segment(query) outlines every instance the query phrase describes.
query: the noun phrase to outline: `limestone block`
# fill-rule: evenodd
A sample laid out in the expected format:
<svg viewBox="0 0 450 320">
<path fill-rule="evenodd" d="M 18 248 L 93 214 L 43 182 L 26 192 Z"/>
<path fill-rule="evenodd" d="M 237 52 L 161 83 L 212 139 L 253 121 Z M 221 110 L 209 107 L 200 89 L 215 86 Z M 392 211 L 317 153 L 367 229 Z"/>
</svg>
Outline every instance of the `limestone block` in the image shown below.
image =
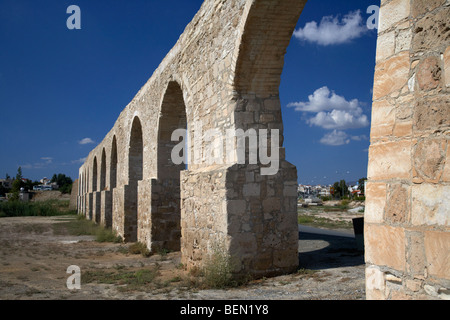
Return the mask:
<svg viewBox="0 0 450 320">
<path fill-rule="evenodd" d="M 370 266 L 366 268 L 365 276 L 366 282 L 366 300 L 382 300 L 386 299 L 386 283 L 384 277 L 384 273 L 378 268 L 374 266 Z"/>
<path fill-rule="evenodd" d="M 445 158 L 445 163 L 442 178 L 442 182 L 450 182 L 450 140 L 447 140 L 447 145 L 446 150 L 447 150 Z"/>
<path fill-rule="evenodd" d="M 445 95 L 438 95 L 440 96 L 425 97 L 417 99 L 415 108 L 414 119 L 414 126 L 416 131 L 430 130 L 435 130 L 441 127 L 449 126 L 450 122 L 450 97 Z"/>
<path fill-rule="evenodd" d="M 412 32 L 409 28 L 405 30 L 401 30 L 398 34 L 395 40 L 395 53 L 398 53 L 405 50 L 410 50 L 411 46 L 412 36 Z"/>
<path fill-rule="evenodd" d="M 377 62 L 382 61 L 389 57 L 393 55 L 395 51 L 395 31 L 391 31 L 391 32 L 386 33 L 379 36 L 377 40 L 376 59 Z"/>
<path fill-rule="evenodd" d="M 446 0 L 413 0 L 412 3 L 411 13 L 414 18 L 416 18 L 426 13 L 435 9 L 439 6 L 443 4 Z"/>
<path fill-rule="evenodd" d="M 380 266 L 385 266 L 390 267 L 399 271 L 403 271 L 405 268 L 405 258 L 406 242 L 404 229 L 400 227 L 393 227 L 385 225 L 366 224 L 364 232 L 365 242 L 365 256 L 366 262 Z"/>
<path fill-rule="evenodd" d="M 415 277 L 421 278 L 425 278 L 426 276 L 425 272 L 426 268 L 426 261 L 423 236 L 423 233 L 419 231 L 407 231 L 407 238 L 408 244 L 406 260 L 407 262 L 407 272 L 411 275 Z"/>
<path fill-rule="evenodd" d="M 449 25 L 450 7 L 444 7 L 436 13 L 428 13 L 416 23 L 413 36 L 412 45 L 412 50 L 415 52 L 425 51 L 423 52 L 436 51 L 445 43 L 450 39 L 450 30 Z"/>
<path fill-rule="evenodd" d="M 450 46 L 448 46 L 445 51 L 443 57 L 444 65 L 445 83 L 447 87 L 450 87 Z"/>
<path fill-rule="evenodd" d="M 404 19 L 408 18 L 410 14 L 410 0 L 394 0 L 381 6 L 380 15 L 379 30 L 379 34 L 385 31 L 391 27 Z"/>
<path fill-rule="evenodd" d="M 426 225 L 432 225 L 449 226 L 450 220 L 449 210 L 450 206 L 450 186 L 427 184 L 423 183 L 423 184 L 412 186 L 412 201 L 411 220 L 412 224 L 417 226 Z"/>
<path fill-rule="evenodd" d="M 393 223 L 403 223 L 407 221 L 409 217 L 410 190 L 410 187 L 403 185 L 399 184 L 395 184 L 390 186 L 388 193 L 387 199 L 386 210 L 386 221 Z"/>
<path fill-rule="evenodd" d="M 417 68 L 417 72 L 416 76 L 419 88 L 422 90 L 429 90 L 437 88 L 439 85 L 441 80 L 442 70 L 440 64 L 440 59 L 437 57 L 427 57 L 420 62 Z"/>
<path fill-rule="evenodd" d="M 379 183 L 368 181 L 366 187 L 366 200 L 365 211 L 364 216 L 365 222 L 374 223 L 379 223 L 383 221 L 384 211 L 386 204 L 387 187 L 385 183 Z"/>
<path fill-rule="evenodd" d="M 437 183 L 440 179 L 443 172 L 446 154 L 445 156 L 446 141 L 439 139 L 423 139 L 414 146 L 413 157 L 413 178 L 415 182 L 432 182 Z"/>
<path fill-rule="evenodd" d="M 428 265 L 429 274 L 441 278 L 446 279 L 450 279 L 450 232 L 426 231 L 424 235 L 424 239 L 426 256 Z"/>
<path fill-rule="evenodd" d="M 409 179 L 411 174 L 411 141 L 407 140 L 383 143 L 372 145 L 369 149 L 369 155 L 368 176 L 369 180 L 405 179 Z"/>
<path fill-rule="evenodd" d="M 409 79 L 410 61 L 409 52 L 402 52 L 382 62 L 377 63 L 375 70 L 374 86 L 373 95 L 373 99 L 377 100 L 401 89 L 406 85 Z"/>
<path fill-rule="evenodd" d="M 395 116 L 396 116 L 394 107 L 388 100 L 382 99 L 384 100 L 375 101 L 373 102 L 372 111 L 371 137 L 373 139 L 381 137 L 388 136 L 392 134 L 395 122 Z"/>
</svg>

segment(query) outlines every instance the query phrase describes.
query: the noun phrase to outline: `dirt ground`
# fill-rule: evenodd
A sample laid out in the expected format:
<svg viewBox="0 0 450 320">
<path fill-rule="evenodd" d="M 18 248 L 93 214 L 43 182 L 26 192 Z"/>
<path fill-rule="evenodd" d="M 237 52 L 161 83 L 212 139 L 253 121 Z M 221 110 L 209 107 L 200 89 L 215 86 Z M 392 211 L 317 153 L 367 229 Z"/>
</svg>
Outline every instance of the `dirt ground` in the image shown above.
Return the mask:
<svg viewBox="0 0 450 320">
<path fill-rule="evenodd" d="M 149 257 L 129 253 L 127 244 L 115 243 L 98 243 L 90 236 L 73 236 L 55 231 L 55 225 L 75 219 L 72 215 L 62 217 L 36 217 L 4 218 L 0 219 L 0 300 L 86 300 L 135 299 L 231 300 L 235 299 L 266 300 L 365 300 L 364 261 L 363 254 L 357 251 L 355 241 L 353 237 L 329 236 L 308 232 L 300 233 L 299 246 L 299 273 L 251 281 L 245 285 L 226 289 L 205 290 L 196 285 L 195 275 L 189 274 L 180 266 L 181 257 L 179 252 L 155 254 Z M 66 282 L 71 275 L 67 272 L 68 266 L 77 265 L 81 271 L 81 290 L 68 290 Z"/>
</svg>

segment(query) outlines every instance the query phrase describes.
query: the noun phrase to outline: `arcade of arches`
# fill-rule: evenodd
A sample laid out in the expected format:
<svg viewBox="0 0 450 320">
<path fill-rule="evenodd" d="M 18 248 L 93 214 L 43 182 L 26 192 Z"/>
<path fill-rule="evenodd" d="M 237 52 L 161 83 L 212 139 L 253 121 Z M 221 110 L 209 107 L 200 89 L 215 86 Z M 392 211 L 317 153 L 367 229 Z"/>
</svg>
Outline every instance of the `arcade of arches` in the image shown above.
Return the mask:
<svg viewBox="0 0 450 320">
<path fill-rule="evenodd" d="M 143 242 L 152 250 L 163 248 L 181 251 L 183 264 L 189 268 L 201 266 L 214 246 L 221 245 L 237 260 L 234 273 L 264 276 L 293 272 L 298 267 L 297 169 L 284 158 L 282 117 L 278 90 L 285 52 L 306 0 L 205 0 L 200 10 L 147 82 L 122 112 L 111 130 L 89 155 L 79 171 L 77 204 L 79 213 L 113 230 L 125 240 Z M 444 0 L 381 0 L 374 88 L 365 224 L 366 291 L 368 299 L 439 298 L 450 286 L 450 235 L 449 231 L 450 183 L 450 97 L 450 4 Z M 263 164 L 237 163 L 237 146 L 221 155 L 224 161 L 208 162 L 208 149 L 200 131 L 210 129 L 223 133 L 229 130 L 267 130 L 278 135 L 279 147 L 278 172 L 272 175 L 261 174 Z M 179 142 L 171 139 L 175 129 L 186 129 L 188 140 L 185 157 L 193 160 L 188 165 L 172 163 L 172 151 Z"/>
</svg>

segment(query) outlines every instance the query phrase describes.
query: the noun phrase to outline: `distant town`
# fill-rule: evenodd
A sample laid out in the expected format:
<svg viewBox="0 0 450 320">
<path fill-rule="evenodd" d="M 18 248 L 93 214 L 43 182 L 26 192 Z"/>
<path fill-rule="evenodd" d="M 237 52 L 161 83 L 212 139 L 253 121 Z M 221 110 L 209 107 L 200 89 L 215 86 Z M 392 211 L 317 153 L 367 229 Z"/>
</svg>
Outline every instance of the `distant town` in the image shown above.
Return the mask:
<svg viewBox="0 0 450 320">
<path fill-rule="evenodd" d="M 19 167 L 18 171 L 14 179 L 7 174 L 5 178 L 0 180 L 0 201 L 13 200 L 29 201 L 29 192 L 48 191 L 57 190 L 64 194 L 71 193 L 73 180 L 64 174 L 54 174 L 51 179 L 45 177 L 36 182 L 23 177 L 21 168 Z"/>
</svg>

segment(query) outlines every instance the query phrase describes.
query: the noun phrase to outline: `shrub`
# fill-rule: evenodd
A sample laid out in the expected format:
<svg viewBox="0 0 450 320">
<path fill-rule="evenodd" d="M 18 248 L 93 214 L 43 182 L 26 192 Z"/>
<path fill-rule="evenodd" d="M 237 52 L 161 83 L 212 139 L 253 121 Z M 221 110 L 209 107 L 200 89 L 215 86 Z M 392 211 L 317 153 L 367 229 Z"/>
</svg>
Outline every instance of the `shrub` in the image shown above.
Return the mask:
<svg viewBox="0 0 450 320">
<path fill-rule="evenodd" d="M 236 286 L 237 282 L 234 280 L 232 272 L 233 268 L 233 264 L 229 255 L 223 247 L 224 246 L 216 246 L 213 248 L 213 252 L 205 264 L 203 269 L 204 279 L 204 285 L 209 288 L 222 289 L 228 287 Z"/>
<path fill-rule="evenodd" d="M 151 254 L 150 250 L 148 249 L 146 245 L 141 242 L 137 242 L 132 244 L 129 246 L 129 253 L 134 254 L 140 254 L 145 257 L 149 257 Z"/>
</svg>

